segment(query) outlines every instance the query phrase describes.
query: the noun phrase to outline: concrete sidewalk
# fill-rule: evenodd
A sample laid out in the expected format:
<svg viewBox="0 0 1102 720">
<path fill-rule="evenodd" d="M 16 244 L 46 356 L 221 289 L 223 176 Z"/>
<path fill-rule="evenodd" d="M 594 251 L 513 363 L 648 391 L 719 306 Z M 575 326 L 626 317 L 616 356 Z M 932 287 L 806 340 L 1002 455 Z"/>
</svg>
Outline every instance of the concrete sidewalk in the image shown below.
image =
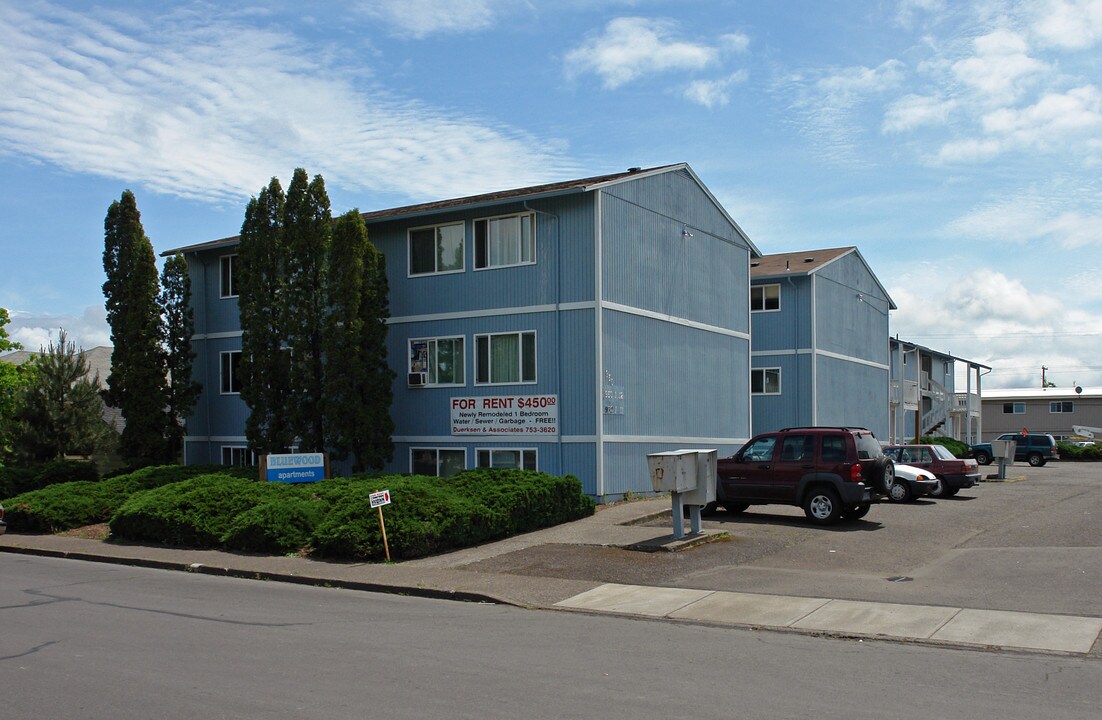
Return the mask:
<svg viewBox="0 0 1102 720">
<path fill-rule="evenodd" d="M 610 506 L 583 520 L 452 553 L 395 564 L 331 562 L 297 557 L 256 555 L 127 544 L 59 535 L 26 535 L 11 533 L 0 537 L 0 551 L 123 564 L 241 577 L 441 598 L 502 603 L 523 607 L 604 613 L 724 626 L 766 628 L 860 638 L 894 639 L 956 646 L 1101 655 L 1092 651 L 1102 631 L 1102 618 L 821 598 L 731 592 L 689 587 L 651 587 L 568 578 L 489 572 L 477 567 L 483 560 L 543 545 L 603 546 L 673 552 L 697 543 L 726 538 L 728 533 L 706 530 L 704 535 L 675 541 L 666 527 L 643 525 L 669 513 L 669 499 L 652 499 Z"/>
</svg>

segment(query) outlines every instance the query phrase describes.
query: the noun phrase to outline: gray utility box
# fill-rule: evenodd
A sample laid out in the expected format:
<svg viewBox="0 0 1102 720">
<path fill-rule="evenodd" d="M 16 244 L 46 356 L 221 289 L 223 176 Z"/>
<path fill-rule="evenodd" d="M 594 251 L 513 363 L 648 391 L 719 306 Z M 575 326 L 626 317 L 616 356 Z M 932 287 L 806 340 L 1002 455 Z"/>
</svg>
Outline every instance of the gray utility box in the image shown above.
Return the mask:
<svg viewBox="0 0 1102 720">
<path fill-rule="evenodd" d="M 994 440 L 991 442 L 992 452 L 992 456 L 997 459 L 1004 458 L 1012 461 L 1015 455 L 1016 449 L 1016 441 L 1010 440 Z"/>
<path fill-rule="evenodd" d="M 681 502 L 688 505 L 706 505 L 715 501 L 718 452 L 714 449 L 682 449 L 673 451 L 648 454 L 648 460 L 653 490 L 657 492 L 670 492 L 680 495 Z"/>
</svg>

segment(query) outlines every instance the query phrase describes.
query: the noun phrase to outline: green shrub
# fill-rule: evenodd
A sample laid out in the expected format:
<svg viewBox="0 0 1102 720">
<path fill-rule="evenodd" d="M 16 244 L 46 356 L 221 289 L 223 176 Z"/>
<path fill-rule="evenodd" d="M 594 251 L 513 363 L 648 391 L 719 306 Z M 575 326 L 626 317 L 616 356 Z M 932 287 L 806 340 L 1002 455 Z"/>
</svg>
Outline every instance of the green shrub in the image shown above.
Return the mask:
<svg viewBox="0 0 1102 720">
<path fill-rule="evenodd" d="M 126 496 L 117 494 L 113 488 L 102 483 L 82 481 L 58 484 L 18 495 L 4 502 L 5 518 L 12 530 L 26 532 L 56 532 L 82 526 L 103 522 Z"/>
<path fill-rule="evenodd" d="M 1078 461 L 1098 461 L 1102 460 L 1102 445 L 1096 444 L 1089 447 L 1081 447 L 1068 443 L 1058 442 L 1057 447 L 1061 460 Z"/>
<path fill-rule="evenodd" d="M 257 504 L 261 497 L 265 486 L 258 482 L 242 479 L 226 474 L 209 474 L 195 477 L 134 494 L 122 504 L 108 522 L 113 536 L 134 540 L 202 548 L 219 548 L 223 537 L 229 530 L 236 517 Z"/>
<path fill-rule="evenodd" d="M 4 501 L 6 519 L 11 529 L 18 532 L 57 532 L 107 521 L 130 496 L 140 491 L 162 486 L 217 470 L 240 477 L 256 478 L 256 469 L 226 468 L 219 466 L 170 466 L 151 467 L 96 482 L 80 481 L 55 484 L 39 489 L 21 493 Z"/>
<path fill-rule="evenodd" d="M 329 506 L 319 497 L 295 485 L 261 485 L 265 490 L 264 497 L 259 504 L 246 510 L 235 517 L 222 538 L 223 545 L 230 550 L 249 552 L 282 554 L 294 552 L 308 546 L 314 529 L 321 520 Z"/>
<path fill-rule="evenodd" d="M 99 479 L 95 464 L 88 461 L 59 459 L 53 461 L 26 467 L 0 467 L 0 498 L 7 498 L 56 484 L 78 481 L 95 481 Z"/>
<path fill-rule="evenodd" d="M 971 447 L 967 444 L 952 438 L 937 436 L 935 437 L 923 437 L 915 444 L 937 444 L 945 446 L 956 458 L 967 458 L 971 457 Z"/>
</svg>

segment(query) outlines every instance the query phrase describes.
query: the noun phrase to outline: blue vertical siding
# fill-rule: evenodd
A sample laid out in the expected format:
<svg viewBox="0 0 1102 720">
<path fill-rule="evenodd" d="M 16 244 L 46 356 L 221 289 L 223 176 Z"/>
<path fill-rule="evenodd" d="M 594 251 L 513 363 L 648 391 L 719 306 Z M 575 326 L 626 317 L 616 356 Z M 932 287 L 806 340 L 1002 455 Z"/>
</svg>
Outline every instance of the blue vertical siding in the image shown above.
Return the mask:
<svg viewBox="0 0 1102 720">
<path fill-rule="evenodd" d="M 880 440 L 888 439 L 889 421 L 888 377 L 887 370 L 881 369 L 828 357 L 821 356 L 816 359 L 818 366 L 817 378 L 818 384 L 818 425 L 831 425 L 854 426 L 869 428 Z"/>
<path fill-rule="evenodd" d="M 751 313 L 752 341 L 752 350 L 756 352 L 781 350 L 808 349 L 812 346 L 811 286 L 810 278 L 806 276 L 779 279 L 755 279 L 750 282 L 753 286 L 777 284 L 780 288 L 780 309 L 775 311 L 760 311 Z"/>
</svg>

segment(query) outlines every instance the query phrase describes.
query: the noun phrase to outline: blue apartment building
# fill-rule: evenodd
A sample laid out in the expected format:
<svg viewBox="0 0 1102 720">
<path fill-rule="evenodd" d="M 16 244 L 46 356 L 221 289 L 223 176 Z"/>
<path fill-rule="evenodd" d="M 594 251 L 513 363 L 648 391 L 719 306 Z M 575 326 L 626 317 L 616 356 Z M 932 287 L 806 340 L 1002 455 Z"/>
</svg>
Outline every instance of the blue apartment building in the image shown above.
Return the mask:
<svg viewBox="0 0 1102 720">
<path fill-rule="evenodd" d="M 889 312 L 897 307 L 855 246 L 766 255 L 751 261 L 750 305 L 752 317 L 751 380 L 753 432 L 758 433 L 796 426 L 853 426 L 870 428 L 881 441 L 889 437 Z"/>
<path fill-rule="evenodd" d="M 646 454 L 685 447 L 717 448 L 721 456 L 735 452 L 751 434 L 750 274 L 758 250 L 686 163 L 677 164 L 364 213 L 372 243 L 386 256 L 390 292 L 389 361 L 397 376 L 393 389 L 394 459 L 386 471 L 444 476 L 473 467 L 512 466 L 578 476 L 586 492 L 604 501 L 651 490 Z M 188 261 L 195 315 L 195 374 L 204 391 L 186 426 L 185 463 L 244 464 L 252 459 L 243 434 L 247 413 L 234 372 L 241 346 L 235 278 L 236 236 L 164 252 L 182 252 Z M 870 354 L 859 367 L 887 360 Z M 886 354 L 886 328 L 878 344 Z"/>
</svg>

